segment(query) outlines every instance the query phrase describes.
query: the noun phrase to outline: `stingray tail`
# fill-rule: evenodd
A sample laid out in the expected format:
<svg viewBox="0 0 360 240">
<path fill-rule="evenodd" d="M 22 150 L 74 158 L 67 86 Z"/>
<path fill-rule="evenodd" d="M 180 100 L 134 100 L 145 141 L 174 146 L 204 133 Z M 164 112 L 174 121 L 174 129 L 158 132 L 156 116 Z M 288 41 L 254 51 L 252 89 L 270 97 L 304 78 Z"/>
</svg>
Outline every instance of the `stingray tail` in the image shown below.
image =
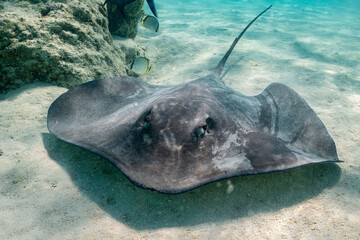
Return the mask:
<svg viewBox="0 0 360 240">
<path fill-rule="evenodd" d="M 228 58 L 232 52 L 234 48 L 243 35 L 252 24 L 253 23 L 263 14 L 269 9 L 273 6 L 271 5 L 263 11 L 252 20 L 243 30 L 239 35 L 233 42 L 231 46 L 224 56 L 218 64 L 213 73 L 217 78 L 220 78 L 222 71 L 226 62 Z"/>
</svg>

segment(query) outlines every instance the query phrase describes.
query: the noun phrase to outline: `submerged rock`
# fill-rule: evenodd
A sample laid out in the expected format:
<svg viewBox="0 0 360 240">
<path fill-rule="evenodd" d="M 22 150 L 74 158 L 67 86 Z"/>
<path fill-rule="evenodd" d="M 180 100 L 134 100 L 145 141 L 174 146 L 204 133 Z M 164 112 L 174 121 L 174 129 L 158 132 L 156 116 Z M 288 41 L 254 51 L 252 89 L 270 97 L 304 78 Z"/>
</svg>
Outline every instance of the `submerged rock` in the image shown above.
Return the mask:
<svg viewBox="0 0 360 240">
<path fill-rule="evenodd" d="M 107 4 L 109 24 L 109 29 L 112 34 L 123 37 L 128 38 L 134 38 L 137 34 L 138 25 L 140 18 L 144 13 L 143 7 L 144 3 L 144 0 L 107 0 Z"/>
<path fill-rule="evenodd" d="M 42 81 L 54 83 L 60 86 L 71 87 L 87 81 L 99 78 L 113 77 L 127 74 L 129 64 L 142 50 L 131 40 L 119 39 L 115 45 L 108 28 L 108 22 L 106 10 L 102 5 L 104 1 L 94 0 L 63 0 L 59 1 L 30 0 L 26 1 L 8 1 L 0 3 L 0 93 L 31 82 Z"/>
</svg>

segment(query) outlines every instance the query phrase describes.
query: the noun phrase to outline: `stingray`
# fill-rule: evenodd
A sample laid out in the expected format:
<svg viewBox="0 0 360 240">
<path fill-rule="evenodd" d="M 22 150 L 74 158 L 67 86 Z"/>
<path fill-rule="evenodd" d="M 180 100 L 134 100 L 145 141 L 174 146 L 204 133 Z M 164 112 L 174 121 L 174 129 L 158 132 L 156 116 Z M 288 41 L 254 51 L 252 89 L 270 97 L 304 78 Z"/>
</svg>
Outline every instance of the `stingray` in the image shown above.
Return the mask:
<svg viewBox="0 0 360 240">
<path fill-rule="evenodd" d="M 184 192 L 217 180 L 238 176 L 265 173 L 289 169 L 309 164 L 328 162 L 339 162 L 334 142 L 324 125 L 307 103 L 293 90 L 281 83 L 271 83 L 261 94 L 254 96 L 246 96 L 225 85 L 220 79 L 225 63 L 241 37 L 254 21 L 268 10 L 270 6 L 251 21 L 235 40 L 225 55 L 211 74 L 183 84 L 167 86 L 153 85 L 136 78 L 127 76 L 96 80 L 82 84 L 69 90 L 53 102 L 49 109 L 47 121 L 49 131 L 62 140 L 95 153 L 108 160 L 119 169 L 137 186 L 169 194 Z"/>
</svg>

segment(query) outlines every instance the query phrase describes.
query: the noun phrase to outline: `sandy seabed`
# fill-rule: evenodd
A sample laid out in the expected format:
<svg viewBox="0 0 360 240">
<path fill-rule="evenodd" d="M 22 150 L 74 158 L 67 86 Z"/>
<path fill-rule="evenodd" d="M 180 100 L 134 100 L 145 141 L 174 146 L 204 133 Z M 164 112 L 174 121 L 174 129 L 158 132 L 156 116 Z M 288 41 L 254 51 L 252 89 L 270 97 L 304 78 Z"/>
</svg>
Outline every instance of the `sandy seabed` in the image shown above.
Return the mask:
<svg viewBox="0 0 360 240">
<path fill-rule="evenodd" d="M 249 30 L 237 47 L 226 66 L 224 80 L 227 85 L 245 94 L 252 95 L 259 94 L 270 82 L 281 82 L 296 90 L 309 104 L 322 120 L 336 143 L 339 157 L 344 163 L 312 165 L 286 171 L 262 175 L 234 178 L 213 183 L 183 194 L 175 195 L 166 195 L 141 189 L 129 182 L 125 176 L 105 160 L 93 154 L 59 140 L 47 132 L 46 119 L 48 106 L 67 89 L 41 83 L 32 84 L 0 96 L 0 239 L 360 239 L 360 33 L 360 27 L 353 22 L 360 22 L 360 17 L 354 14 L 358 6 L 349 6 L 351 1 L 337 7 L 335 18 L 332 5 L 281 4 L 275 6 Z M 178 1 L 170 6 L 164 1 L 157 1 L 161 23 L 161 33 L 153 34 L 141 29 L 136 41 L 144 47 L 154 66 L 152 72 L 142 79 L 153 84 L 175 84 L 189 81 L 205 75 L 214 67 L 238 33 L 267 3 L 261 2 L 251 3 L 227 1 L 219 7 L 205 6 L 200 2 L 195 2 L 187 9 Z"/>
</svg>

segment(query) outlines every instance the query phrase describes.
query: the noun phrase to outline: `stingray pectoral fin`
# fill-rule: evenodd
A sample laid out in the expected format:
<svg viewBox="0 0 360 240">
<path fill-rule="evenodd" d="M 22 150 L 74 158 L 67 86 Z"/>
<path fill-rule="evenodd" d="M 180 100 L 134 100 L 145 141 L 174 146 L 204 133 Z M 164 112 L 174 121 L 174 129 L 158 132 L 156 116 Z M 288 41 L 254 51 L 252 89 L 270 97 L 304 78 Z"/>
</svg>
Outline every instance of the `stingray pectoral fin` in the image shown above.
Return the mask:
<svg viewBox="0 0 360 240">
<path fill-rule="evenodd" d="M 130 77 L 119 77 L 110 79 L 101 79 L 85 83 L 73 88 L 62 95 L 52 103 L 48 111 L 47 123 L 49 131 L 60 139 L 100 154 L 102 156 L 107 156 L 112 154 L 108 153 L 110 143 L 116 136 L 117 131 L 125 131 L 127 125 L 131 125 L 151 104 L 152 99 L 157 97 L 153 93 L 164 87 L 150 85 L 136 78 Z"/>
<path fill-rule="evenodd" d="M 277 170 L 286 169 L 296 164 L 297 158 L 293 152 L 289 149 L 286 146 L 281 140 L 274 137 L 268 134 L 257 132 L 250 132 L 245 137 L 247 140 L 245 150 L 245 157 L 249 159 L 251 164 L 257 172 L 265 172 L 273 170 Z"/>
<path fill-rule="evenodd" d="M 302 97 L 290 88 L 283 84 L 277 83 L 273 83 L 266 88 L 261 94 L 257 96 L 262 104 L 262 112 L 264 117 L 260 119 L 259 125 L 260 129 L 265 129 L 270 134 L 284 143 L 285 147 L 291 151 L 296 156 L 297 162 L 293 167 L 318 162 L 339 161 L 336 150 L 335 142 L 328 132 L 325 126 L 315 113 Z"/>
</svg>

